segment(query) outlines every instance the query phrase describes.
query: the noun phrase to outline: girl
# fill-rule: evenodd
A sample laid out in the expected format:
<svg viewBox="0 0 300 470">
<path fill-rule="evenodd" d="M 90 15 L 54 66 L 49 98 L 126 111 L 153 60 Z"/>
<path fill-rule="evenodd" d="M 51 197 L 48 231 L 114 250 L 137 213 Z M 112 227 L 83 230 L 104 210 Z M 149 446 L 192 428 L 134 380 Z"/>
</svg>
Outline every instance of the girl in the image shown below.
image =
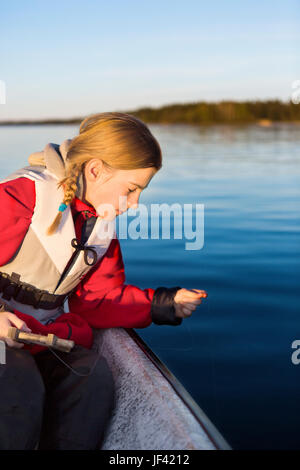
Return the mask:
<svg viewBox="0 0 300 470">
<path fill-rule="evenodd" d="M 99 449 L 114 405 L 114 385 L 111 372 L 105 359 L 91 348 L 93 340 L 93 328 L 108 328 L 112 327 L 143 328 L 153 324 L 179 325 L 184 317 L 188 317 L 207 295 L 203 290 L 164 287 L 143 289 L 125 283 L 124 266 L 119 242 L 114 231 L 108 235 L 114 217 L 132 207 L 137 207 L 140 194 L 162 166 L 161 148 L 145 124 L 133 116 L 122 113 L 102 113 L 87 117 L 81 124 L 79 135 L 58 145 L 49 143 L 43 151 L 32 154 L 29 158 L 29 166 L 15 172 L 0 183 L 0 204 L 2 217 L 0 223 L 0 301 L 2 305 L 0 316 L 0 338 L 6 342 L 6 364 L 0 365 L 0 449 L 32 449 L 39 445 L 39 449 Z M 48 349 L 38 346 L 25 346 L 8 338 L 9 326 L 41 334 L 53 333 L 62 338 L 73 340 L 77 346 L 69 353 L 61 353 L 60 357 L 68 366 L 64 364 Z M 64 305 L 67 298 L 69 311 L 65 312 Z M 119 205 L 122 196 L 126 206 Z"/>
</svg>

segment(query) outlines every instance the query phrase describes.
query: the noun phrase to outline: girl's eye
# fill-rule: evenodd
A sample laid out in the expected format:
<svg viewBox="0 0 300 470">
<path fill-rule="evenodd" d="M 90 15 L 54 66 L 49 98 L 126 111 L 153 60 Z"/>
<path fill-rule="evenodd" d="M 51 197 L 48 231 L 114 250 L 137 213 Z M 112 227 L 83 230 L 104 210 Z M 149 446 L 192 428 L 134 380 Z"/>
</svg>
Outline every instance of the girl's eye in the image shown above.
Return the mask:
<svg viewBox="0 0 300 470">
<path fill-rule="evenodd" d="M 132 190 L 129 189 L 128 192 L 130 193 L 135 191 L 136 189 L 136 188 Z"/>
</svg>

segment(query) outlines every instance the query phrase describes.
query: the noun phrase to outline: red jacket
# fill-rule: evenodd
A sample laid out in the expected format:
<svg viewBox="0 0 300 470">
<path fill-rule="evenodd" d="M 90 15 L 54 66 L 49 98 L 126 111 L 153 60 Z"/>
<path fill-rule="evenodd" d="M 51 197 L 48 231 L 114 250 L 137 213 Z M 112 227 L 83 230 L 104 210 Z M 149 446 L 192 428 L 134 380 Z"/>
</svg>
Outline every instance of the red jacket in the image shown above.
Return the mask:
<svg viewBox="0 0 300 470">
<path fill-rule="evenodd" d="M 31 316 L 15 310 L 14 313 L 26 323 L 33 333 L 47 334 L 52 332 L 62 338 L 68 338 L 71 329 L 71 338 L 78 344 L 90 349 L 92 342 L 92 328 L 126 327 L 131 328 L 143 328 L 149 326 L 152 321 L 150 310 L 155 290 L 151 288 L 141 289 L 133 285 L 125 284 L 124 265 L 119 240 L 113 238 L 109 247 L 102 259 L 96 264 L 80 282 L 69 300 L 70 313 L 63 314 L 54 322 L 48 325 L 43 325 Z M 11 181 L 0 184 L 0 205 L 1 209 L 0 228 L 0 266 L 6 264 L 14 254 L 22 242 L 30 224 L 35 204 L 35 187 L 34 182 L 26 178 L 22 177 Z M 81 229 L 85 218 L 91 216 L 97 216 L 94 208 L 75 198 L 71 205 L 73 217 L 75 223 L 76 237 L 80 239 Z M 35 346 L 30 348 L 32 353 L 40 351 L 43 347 Z"/>
</svg>

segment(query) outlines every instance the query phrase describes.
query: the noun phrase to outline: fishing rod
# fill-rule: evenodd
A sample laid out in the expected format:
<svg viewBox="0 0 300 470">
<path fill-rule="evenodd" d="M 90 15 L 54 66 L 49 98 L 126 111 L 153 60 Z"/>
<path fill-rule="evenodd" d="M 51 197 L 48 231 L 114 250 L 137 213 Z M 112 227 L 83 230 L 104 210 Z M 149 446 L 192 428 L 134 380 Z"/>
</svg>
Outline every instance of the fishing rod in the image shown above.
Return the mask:
<svg viewBox="0 0 300 470">
<path fill-rule="evenodd" d="M 75 342 L 71 340 L 67 340 L 60 338 L 53 334 L 43 335 L 25 332 L 21 330 L 14 327 L 9 327 L 8 334 L 8 338 L 14 341 L 27 344 L 36 345 L 47 347 L 52 354 L 64 365 L 76 375 L 84 377 L 91 375 L 97 364 L 101 356 L 98 354 L 93 364 L 88 373 L 81 373 L 76 370 L 64 361 L 55 351 L 56 350 L 69 353 L 75 346 Z"/>
</svg>

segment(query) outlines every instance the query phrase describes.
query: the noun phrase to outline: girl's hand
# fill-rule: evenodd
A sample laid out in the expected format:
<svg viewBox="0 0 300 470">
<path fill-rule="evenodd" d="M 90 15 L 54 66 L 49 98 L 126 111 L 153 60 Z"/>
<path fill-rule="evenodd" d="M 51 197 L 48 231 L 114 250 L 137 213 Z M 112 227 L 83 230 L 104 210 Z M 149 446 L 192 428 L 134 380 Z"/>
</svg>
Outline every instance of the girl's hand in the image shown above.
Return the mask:
<svg viewBox="0 0 300 470">
<path fill-rule="evenodd" d="M 24 345 L 23 343 L 19 343 L 8 338 L 8 329 L 12 326 L 27 332 L 32 332 L 27 326 L 25 322 L 20 319 L 14 314 L 10 312 L 6 311 L 0 311 L 0 340 L 6 341 L 6 344 L 10 347 L 21 349 Z"/>
<path fill-rule="evenodd" d="M 196 309 L 197 305 L 201 304 L 203 298 L 207 298 L 207 294 L 205 290 L 193 289 L 189 290 L 189 289 L 182 288 L 177 291 L 174 299 L 175 315 L 176 317 L 185 318 L 191 316 L 192 312 Z"/>
</svg>

